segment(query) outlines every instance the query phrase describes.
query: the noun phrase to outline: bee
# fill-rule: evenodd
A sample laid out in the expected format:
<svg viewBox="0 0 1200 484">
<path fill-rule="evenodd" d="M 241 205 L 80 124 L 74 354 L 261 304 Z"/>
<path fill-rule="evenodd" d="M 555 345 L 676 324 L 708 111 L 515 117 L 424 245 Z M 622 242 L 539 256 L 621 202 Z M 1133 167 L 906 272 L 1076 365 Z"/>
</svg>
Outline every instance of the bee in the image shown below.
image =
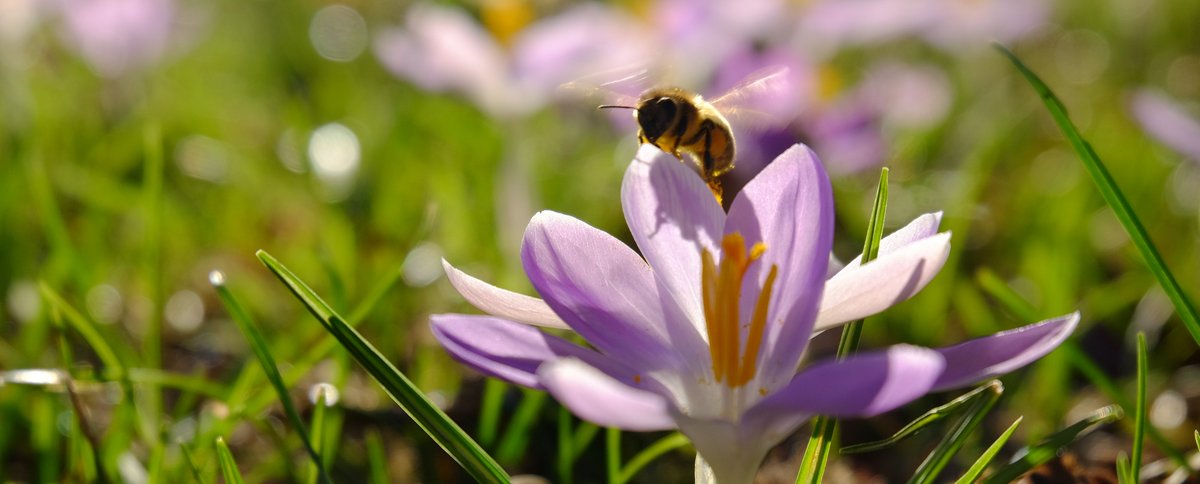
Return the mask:
<svg viewBox="0 0 1200 484">
<path fill-rule="evenodd" d="M 645 90 L 630 104 L 603 104 L 600 109 L 630 109 L 639 127 L 638 142 L 651 144 L 681 160 L 686 156 L 695 164 L 701 177 L 708 185 L 719 201 L 722 197 L 721 176 L 734 168 L 738 156 L 733 125 L 737 124 L 739 130 L 758 128 L 779 120 L 775 116 L 760 109 L 755 111 L 754 101 L 771 101 L 770 96 L 778 93 L 788 85 L 786 68 L 777 66 L 755 72 L 724 94 L 709 101 L 698 93 L 676 86 L 655 87 Z"/>
</svg>

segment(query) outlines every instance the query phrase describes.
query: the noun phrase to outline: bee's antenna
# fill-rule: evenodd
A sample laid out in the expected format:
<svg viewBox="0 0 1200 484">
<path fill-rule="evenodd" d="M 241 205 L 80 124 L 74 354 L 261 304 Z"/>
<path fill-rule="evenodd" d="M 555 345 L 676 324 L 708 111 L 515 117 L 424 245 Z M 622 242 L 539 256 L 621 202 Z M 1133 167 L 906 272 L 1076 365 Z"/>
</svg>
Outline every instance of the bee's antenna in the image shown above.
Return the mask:
<svg viewBox="0 0 1200 484">
<path fill-rule="evenodd" d="M 601 105 L 596 108 L 599 109 L 637 109 L 633 106 L 617 105 Z"/>
</svg>

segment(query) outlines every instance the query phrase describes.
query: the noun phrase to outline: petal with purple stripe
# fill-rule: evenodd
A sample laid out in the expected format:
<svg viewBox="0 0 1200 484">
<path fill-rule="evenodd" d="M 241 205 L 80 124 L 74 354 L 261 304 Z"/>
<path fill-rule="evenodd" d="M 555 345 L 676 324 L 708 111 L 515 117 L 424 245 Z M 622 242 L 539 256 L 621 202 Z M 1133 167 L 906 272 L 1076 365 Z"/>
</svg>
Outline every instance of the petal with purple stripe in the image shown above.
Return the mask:
<svg viewBox="0 0 1200 484">
<path fill-rule="evenodd" d="M 577 359 L 567 358 L 544 364 L 537 373 L 543 387 L 559 402 L 580 418 L 598 425 L 633 431 L 653 431 L 674 429 L 676 425 L 670 410 L 670 405 L 667 399 L 651 391 L 635 388 L 619 381 L 604 372 Z"/>
<path fill-rule="evenodd" d="M 724 233 L 741 233 L 748 245 L 761 241 L 767 246 L 759 262 L 752 265 L 746 279 L 760 285 L 765 278 L 765 269 L 777 264 L 778 274 L 768 312 L 766 333 L 759 359 L 760 382 L 767 386 L 779 386 L 790 379 L 811 334 L 824 284 L 832 241 L 833 221 L 833 203 L 830 183 L 820 161 L 812 151 L 805 146 L 797 145 L 786 151 L 748 183 L 731 205 Z M 759 291 L 743 291 L 742 309 L 752 308 Z"/>
<path fill-rule="evenodd" d="M 703 248 L 715 252 L 726 216 L 709 189 L 693 169 L 649 144 L 642 147 L 626 172 L 622 186 L 622 203 L 625 217 L 631 232 L 640 250 L 674 300 L 678 302 L 686 317 L 696 325 L 698 331 L 704 332 L 700 282 L 700 253 Z"/>
<path fill-rule="evenodd" d="M 933 390 L 940 391 L 970 385 L 982 380 L 1011 372 L 1040 358 L 1056 348 L 1072 334 L 1080 319 L 1079 312 L 1070 314 L 948 347 L 936 349 L 947 361 L 946 371 L 938 378 Z"/>
<path fill-rule="evenodd" d="M 631 249 L 615 238 L 572 217 L 548 211 L 536 214 L 527 228 L 522 246 L 522 262 L 533 285 L 549 306 L 573 329 L 604 354 L 650 372 L 679 369 L 693 363 L 680 355 L 704 352 L 703 344 L 690 322 L 683 318 L 675 304 L 661 294 L 651 268 Z"/>
<path fill-rule="evenodd" d="M 431 328 L 436 339 L 455 359 L 484 374 L 526 387 L 542 389 L 536 373 L 539 366 L 547 362 L 566 357 L 579 358 L 617 378 L 633 379 L 635 372 L 595 351 L 579 346 L 530 326 L 488 316 L 474 315 L 442 314 L 431 317 Z"/>
</svg>

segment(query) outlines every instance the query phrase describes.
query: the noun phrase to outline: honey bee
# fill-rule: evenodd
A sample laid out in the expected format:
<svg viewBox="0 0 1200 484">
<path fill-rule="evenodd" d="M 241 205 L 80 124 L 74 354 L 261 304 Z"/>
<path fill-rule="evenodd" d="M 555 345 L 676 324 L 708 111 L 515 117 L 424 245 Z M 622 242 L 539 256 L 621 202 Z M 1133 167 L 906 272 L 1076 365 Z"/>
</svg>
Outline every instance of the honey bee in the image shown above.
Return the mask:
<svg viewBox="0 0 1200 484">
<path fill-rule="evenodd" d="M 724 94 L 710 101 L 704 99 L 702 95 L 680 87 L 670 86 L 647 89 L 630 104 L 606 104 L 598 107 L 602 109 L 616 108 L 633 110 L 633 115 L 639 127 L 638 136 L 639 143 L 649 143 L 682 160 L 685 154 L 695 164 L 701 177 L 708 185 L 719 201 L 723 196 L 719 177 L 733 169 L 736 161 L 737 151 L 732 120 L 741 130 L 759 128 L 764 124 L 778 121 L 777 117 L 754 106 L 753 101 L 765 100 L 787 86 L 787 69 L 783 67 L 772 67 L 755 72 Z"/>
</svg>

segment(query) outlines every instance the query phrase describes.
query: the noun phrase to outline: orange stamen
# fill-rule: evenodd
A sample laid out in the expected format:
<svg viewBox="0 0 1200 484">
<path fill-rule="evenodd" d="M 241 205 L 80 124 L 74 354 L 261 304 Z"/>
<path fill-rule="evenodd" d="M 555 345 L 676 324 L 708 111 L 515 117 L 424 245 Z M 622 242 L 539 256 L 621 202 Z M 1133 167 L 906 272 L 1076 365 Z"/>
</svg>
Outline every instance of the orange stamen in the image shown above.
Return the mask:
<svg viewBox="0 0 1200 484">
<path fill-rule="evenodd" d="M 777 266 L 772 266 L 757 301 L 747 337 L 745 352 L 741 352 L 739 308 L 742 283 L 751 263 L 759 259 L 767 248 L 761 243 L 757 243 L 747 251 L 743 237 L 738 233 L 725 235 L 721 243 L 722 259 L 718 265 L 713 256 L 707 249 L 702 250 L 701 287 L 703 308 L 709 340 L 709 347 L 714 377 L 719 383 L 723 381 L 731 388 L 736 388 L 749 382 L 755 374 L 758 354 L 766 324 L 767 310 L 774 281 L 777 275 Z"/>
<path fill-rule="evenodd" d="M 747 339 L 747 344 L 737 379 L 731 381 L 731 385 L 738 386 L 743 385 L 751 380 L 756 372 L 757 358 L 766 324 L 769 303 L 777 273 L 777 266 L 772 265 L 756 304 Z"/>
</svg>

